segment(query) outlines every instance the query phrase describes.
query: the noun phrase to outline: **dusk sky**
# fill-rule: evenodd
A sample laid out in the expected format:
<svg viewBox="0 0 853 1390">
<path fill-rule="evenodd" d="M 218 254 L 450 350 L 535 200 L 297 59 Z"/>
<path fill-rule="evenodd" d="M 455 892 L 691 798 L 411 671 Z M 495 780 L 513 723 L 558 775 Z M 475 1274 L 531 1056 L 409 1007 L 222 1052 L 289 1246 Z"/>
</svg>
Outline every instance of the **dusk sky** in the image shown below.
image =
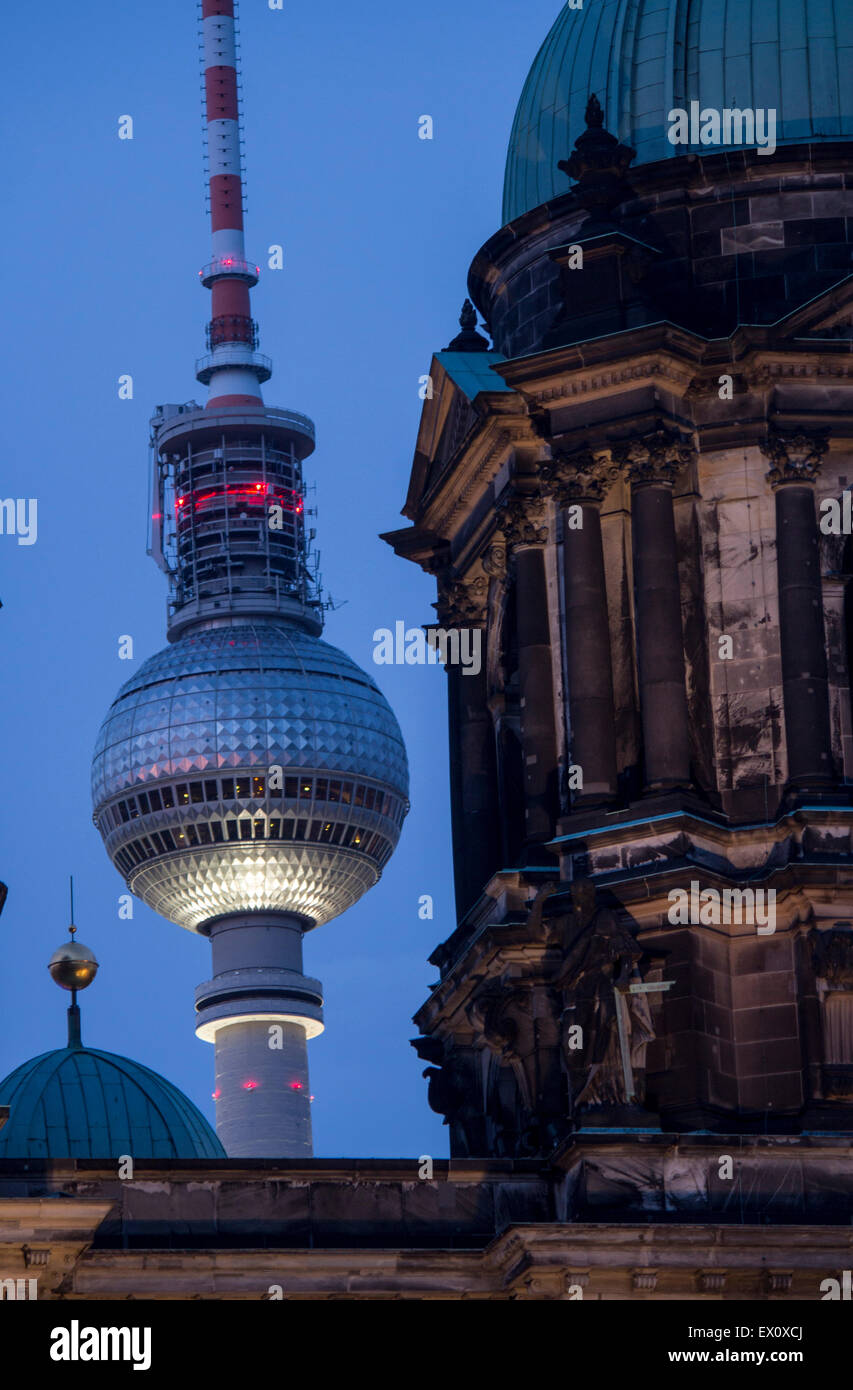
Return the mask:
<svg viewBox="0 0 853 1390">
<path fill-rule="evenodd" d="M 2 93 L 7 229 L 1 274 L 5 318 L 3 498 L 38 499 L 38 537 L 32 546 L 0 534 L 2 803 L 0 875 L 10 892 L 1 920 L 0 1077 L 35 1054 L 64 1045 L 66 996 L 49 979 L 46 962 L 67 933 L 69 873 L 75 877 L 79 939 L 94 949 L 102 970 L 82 1001 L 84 1043 L 139 1060 L 177 1083 L 213 1121 L 213 1048 L 193 1035 L 193 988 L 211 975 L 209 944 L 136 903 L 132 922 L 118 919 L 118 898 L 126 889 L 92 826 L 89 771 L 97 728 L 121 685 L 165 643 L 166 580 L 146 554 L 148 419 L 157 403 L 207 399 L 193 375 L 210 309 L 196 272 L 209 259 L 195 4 L 182 0 L 126 5 L 89 0 L 83 7 L 47 2 L 6 9 L 7 67 Z M 264 400 L 309 415 L 317 426 L 317 451 L 305 464 L 325 586 L 336 603 L 324 635 L 372 673 L 396 712 L 410 754 L 412 807 L 398 849 L 377 886 L 352 910 L 305 939 L 305 971 L 324 982 L 326 1033 L 309 1045 L 316 1156 L 447 1155 L 447 1131 L 429 1108 L 411 1020 L 438 974 L 426 957 L 453 929 L 445 678 L 440 668 L 374 666 L 372 634 L 378 627 L 417 626 L 433 618 L 434 581 L 394 555 L 377 534 L 400 526 L 420 411 L 418 380 L 456 332 L 470 261 L 499 224 L 504 160 L 514 109 L 532 58 L 559 10 L 558 0 L 433 0 L 429 7 L 382 0 L 269 9 L 267 0 L 241 0 L 248 254 L 264 269 L 269 245 L 285 246 L 284 270 L 265 272 L 252 299 L 263 351 L 275 362 Z M 418 119 L 426 113 L 434 120 L 434 140 L 418 139 Z M 132 374 L 134 400 L 118 399 L 118 377 Z M 417 916 L 422 893 L 434 896 L 434 920 Z M 134 638 L 134 662 L 118 659 L 122 635 Z M 122 115 L 133 117 L 133 141 L 117 138 Z"/>
</svg>

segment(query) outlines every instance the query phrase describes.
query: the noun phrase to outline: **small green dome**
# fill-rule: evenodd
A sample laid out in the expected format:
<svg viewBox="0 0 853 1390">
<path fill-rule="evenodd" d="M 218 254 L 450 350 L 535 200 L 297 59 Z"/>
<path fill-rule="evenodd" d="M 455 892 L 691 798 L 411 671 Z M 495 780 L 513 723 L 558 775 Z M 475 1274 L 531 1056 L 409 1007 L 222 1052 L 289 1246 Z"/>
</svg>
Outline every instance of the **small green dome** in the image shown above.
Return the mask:
<svg viewBox="0 0 853 1390">
<path fill-rule="evenodd" d="M 78 1046 L 47 1052 L 21 1065 L 0 1082 L 0 1106 L 10 1107 L 10 1116 L 0 1131 L 0 1159 L 51 1159 L 74 1158 L 115 1159 L 126 1154 L 134 1158 L 219 1159 L 227 1157 L 211 1126 L 192 1102 L 167 1080 L 146 1067 L 115 1054 Z"/>
<path fill-rule="evenodd" d="M 777 143 L 853 138 L 853 5 L 847 0 L 633 0 L 586 0 L 581 9 L 565 4 L 534 61 L 520 99 L 510 140 L 504 189 L 503 224 L 567 191 L 571 185 L 556 165 L 570 155 L 575 139 L 584 132 L 584 113 L 589 95 L 595 93 L 604 109 L 606 129 L 637 151 L 636 163 L 652 162 L 686 152 L 667 141 L 668 111 L 699 101 L 702 107 L 776 110 Z M 714 153 L 712 146 L 694 153 Z"/>
</svg>

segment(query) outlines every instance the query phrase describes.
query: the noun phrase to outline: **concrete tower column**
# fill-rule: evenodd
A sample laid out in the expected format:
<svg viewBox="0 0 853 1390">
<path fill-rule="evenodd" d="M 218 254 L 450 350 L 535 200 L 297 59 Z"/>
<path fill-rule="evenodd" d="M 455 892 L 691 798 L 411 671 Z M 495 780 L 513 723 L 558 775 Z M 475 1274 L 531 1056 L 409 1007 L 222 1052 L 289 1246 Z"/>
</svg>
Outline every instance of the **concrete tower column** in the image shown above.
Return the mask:
<svg viewBox="0 0 853 1390">
<path fill-rule="evenodd" d="M 691 455 L 680 437 L 660 428 L 620 449 L 617 455 L 632 486 L 632 523 L 635 617 L 638 653 L 638 667 L 646 791 L 655 791 L 687 785 L 690 777 L 689 732 L 678 563 L 673 508 L 673 481 Z"/>
<path fill-rule="evenodd" d="M 215 1043 L 216 1105 L 216 1131 L 229 1157 L 310 1157 L 313 1153 L 306 1041 L 323 1030 L 321 984 L 302 975 L 302 920 L 287 913 L 246 913 L 217 918 L 209 925 L 213 962 L 213 978 L 196 989 L 197 1035 Z"/>
<path fill-rule="evenodd" d="M 828 442 L 825 434 L 812 436 L 772 434 L 762 449 L 773 465 L 767 476 L 775 495 L 777 564 L 781 657 L 789 784 L 796 786 L 830 785 L 834 779 L 830 726 L 827 657 L 814 486 Z"/>
<path fill-rule="evenodd" d="M 616 471 L 608 458 L 595 459 L 587 450 L 576 454 L 559 456 L 542 471 L 552 481 L 563 522 L 563 583 L 568 706 L 572 763 L 582 769 L 583 789 L 572 798 L 577 807 L 611 802 L 617 795 L 617 767 L 611 650 L 600 511 L 603 498 Z"/>
<path fill-rule="evenodd" d="M 469 666 L 450 661 L 446 664 L 450 747 L 451 810 L 456 911 L 459 921 L 482 893 L 486 883 L 500 865 L 500 832 L 495 729 L 489 706 L 486 653 L 487 625 L 486 604 L 488 581 L 482 577 L 466 584 L 457 580 L 439 582 L 439 600 L 436 605 L 441 629 L 469 633 Z"/>
<path fill-rule="evenodd" d="M 548 539 L 548 528 L 545 524 L 546 504 L 543 498 L 515 494 L 501 510 L 499 526 L 514 557 L 516 590 L 516 614 L 525 798 L 525 838 L 527 842 L 541 842 L 553 836 L 558 806 L 557 777 L 557 749 L 552 662 L 544 547 Z"/>
</svg>

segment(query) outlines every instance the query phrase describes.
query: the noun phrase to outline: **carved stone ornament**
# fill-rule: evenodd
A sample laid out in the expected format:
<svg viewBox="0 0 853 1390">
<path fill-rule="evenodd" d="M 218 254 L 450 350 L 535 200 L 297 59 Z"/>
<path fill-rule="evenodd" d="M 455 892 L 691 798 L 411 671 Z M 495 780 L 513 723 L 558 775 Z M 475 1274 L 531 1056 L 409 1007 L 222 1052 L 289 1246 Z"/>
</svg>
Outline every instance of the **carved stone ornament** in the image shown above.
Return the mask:
<svg viewBox="0 0 853 1390">
<path fill-rule="evenodd" d="M 498 508 L 497 525 L 502 534 L 507 548 L 514 548 L 546 545 L 548 538 L 548 527 L 545 523 L 547 516 L 547 502 L 542 496 L 514 494 Z"/>
<path fill-rule="evenodd" d="M 604 112 L 597 97 L 594 93 L 589 99 L 585 114 L 586 129 L 575 142 L 574 150 L 569 159 L 559 161 L 557 167 L 570 178 L 577 181 L 575 191 L 580 205 L 600 217 L 612 211 L 631 191 L 623 179 L 636 153 L 634 149 L 621 143 L 604 128 Z"/>
<path fill-rule="evenodd" d="M 517 1057 L 516 1046 L 519 1030 L 517 1017 L 512 1016 L 520 1009 L 523 1014 L 530 997 L 522 991 L 510 989 L 495 982 L 489 982 L 480 989 L 468 1007 L 467 1011 L 469 1019 L 482 1035 L 489 1048 L 503 1060 L 513 1060 Z"/>
<path fill-rule="evenodd" d="M 680 472 L 693 456 L 693 449 L 684 437 L 674 431 L 659 427 L 654 430 L 627 443 L 616 446 L 613 451 L 613 457 L 622 469 L 631 484 L 661 484 L 671 486 Z"/>
<path fill-rule="evenodd" d="M 807 433 L 803 431 L 788 433 L 773 429 L 759 447 L 772 466 L 767 475 L 767 480 L 773 488 L 786 484 L 806 485 L 815 482 L 820 470 L 821 460 L 828 449 L 828 428 Z"/>
<path fill-rule="evenodd" d="M 498 540 L 487 548 L 481 558 L 481 565 L 486 574 L 495 579 L 501 579 L 505 576 L 507 568 L 507 550 L 505 544 Z"/>
<path fill-rule="evenodd" d="M 822 931 L 814 929 L 809 935 L 813 967 L 816 978 L 835 989 L 853 990 L 853 930 L 846 928 L 837 928 Z"/>
<path fill-rule="evenodd" d="M 556 453 L 552 459 L 544 461 L 540 466 L 540 476 L 545 486 L 554 496 L 559 507 L 564 508 L 576 501 L 601 502 L 612 484 L 619 476 L 619 467 L 607 452 L 595 454 L 588 450 L 578 450 L 571 453 Z"/>
<path fill-rule="evenodd" d="M 439 621 L 443 625 L 456 627 L 475 626 L 485 624 L 488 594 L 488 580 L 482 575 L 468 582 L 454 578 L 439 579 L 438 592 L 438 600 L 434 605 Z"/>
</svg>

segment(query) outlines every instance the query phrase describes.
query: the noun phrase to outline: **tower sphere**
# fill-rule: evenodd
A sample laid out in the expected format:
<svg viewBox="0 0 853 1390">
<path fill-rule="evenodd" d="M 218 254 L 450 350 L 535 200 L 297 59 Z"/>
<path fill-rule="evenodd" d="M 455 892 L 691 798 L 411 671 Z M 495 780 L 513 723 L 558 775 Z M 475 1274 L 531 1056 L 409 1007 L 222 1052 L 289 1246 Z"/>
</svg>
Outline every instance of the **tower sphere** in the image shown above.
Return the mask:
<svg viewBox="0 0 853 1390">
<path fill-rule="evenodd" d="M 342 652 L 297 625 L 283 621 L 197 629 L 149 659 L 121 689 L 101 726 L 93 762 L 94 818 L 110 856 L 134 893 L 167 919 L 193 930 L 219 916 L 245 912 L 284 911 L 302 918 L 306 929 L 323 923 L 349 908 L 375 883 L 397 843 L 408 805 L 408 767 L 402 736 L 390 706 L 369 676 Z"/>
</svg>

